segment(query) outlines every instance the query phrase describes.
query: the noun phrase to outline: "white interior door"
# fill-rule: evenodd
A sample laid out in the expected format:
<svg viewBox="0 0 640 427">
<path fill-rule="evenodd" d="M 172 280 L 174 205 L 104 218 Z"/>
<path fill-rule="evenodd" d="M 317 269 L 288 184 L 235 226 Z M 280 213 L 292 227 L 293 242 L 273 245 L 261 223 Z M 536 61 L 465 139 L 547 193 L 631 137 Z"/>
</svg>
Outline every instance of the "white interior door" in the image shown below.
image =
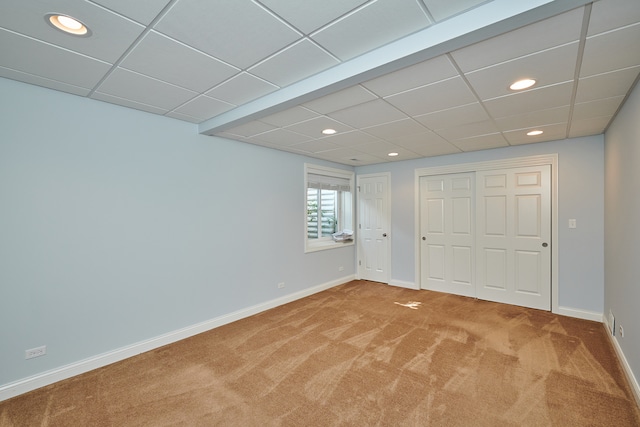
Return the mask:
<svg viewBox="0 0 640 427">
<path fill-rule="evenodd" d="M 551 172 L 550 165 L 477 172 L 476 178 L 477 216 L 476 228 L 477 298 L 546 310 L 551 309 Z"/>
<path fill-rule="evenodd" d="M 475 296 L 474 235 L 475 214 L 474 203 L 474 172 L 420 177 L 420 183 L 421 273 L 421 288 L 467 296 Z"/>
<path fill-rule="evenodd" d="M 388 173 L 379 175 L 368 175 L 358 176 L 358 198 L 359 202 L 358 217 L 358 271 L 360 279 L 389 283 L 390 247 L 390 232 L 389 179 Z"/>
</svg>

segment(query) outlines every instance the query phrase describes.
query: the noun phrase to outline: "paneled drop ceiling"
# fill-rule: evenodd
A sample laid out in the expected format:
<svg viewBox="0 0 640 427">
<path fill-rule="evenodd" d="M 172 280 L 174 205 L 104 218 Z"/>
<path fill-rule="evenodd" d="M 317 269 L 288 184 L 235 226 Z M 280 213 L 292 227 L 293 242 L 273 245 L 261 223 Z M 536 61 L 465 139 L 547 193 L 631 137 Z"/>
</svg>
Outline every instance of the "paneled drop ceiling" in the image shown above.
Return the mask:
<svg viewBox="0 0 640 427">
<path fill-rule="evenodd" d="M 637 81 L 640 70 L 640 0 L 488 0 L 137 0 L 3 0 L 0 4 L 0 76 L 194 123 L 194 131 L 350 165 L 363 165 L 547 141 L 603 133 Z M 67 35 L 47 24 L 45 17 L 49 12 L 73 16 L 91 29 L 89 38 Z M 531 89 L 514 93 L 508 85 L 524 76 L 538 81 Z M 531 129 L 544 131 L 540 136 L 526 136 Z M 332 135 L 321 134 L 327 127 L 337 131 Z"/>
</svg>

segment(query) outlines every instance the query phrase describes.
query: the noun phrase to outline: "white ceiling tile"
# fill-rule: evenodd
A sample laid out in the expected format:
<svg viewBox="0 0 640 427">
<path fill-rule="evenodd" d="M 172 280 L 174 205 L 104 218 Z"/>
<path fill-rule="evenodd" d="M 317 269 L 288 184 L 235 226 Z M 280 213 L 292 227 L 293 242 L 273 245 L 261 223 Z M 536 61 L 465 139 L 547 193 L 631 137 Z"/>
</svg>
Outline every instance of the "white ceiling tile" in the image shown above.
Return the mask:
<svg viewBox="0 0 640 427">
<path fill-rule="evenodd" d="M 283 127 L 311 119 L 318 116 L 318 114 L 303 107 L 297 106 L 268 116 L 260 119 L 260 121 L 270 124 L 277 127 Z"/>
<path fill-rule="evenodd" d="M 127 0 L 90 0 L 93 2 L 101 5 L 109 9 L 141 23 L 147 25 L 152 22 L 170 1 L 171 0 L 146 0 L 142 2 Z"/>
<path fill-rule="evenodd" d="M 517 145 L 565 139 L 567 134 L 567 122 L 563 123 L 560 123 L 542 126 L 535 126 L 528 129 L 503 132 L 504 137 L 506 138 L 510 145 Z M 543 134 L 534 136 L 527 135 L 527 132 L 532 130 L 540 130 L 544 132 Z"/>
<path fill-rule="evenodd" d="M 578 42 L 546 50 L 465 74 L 468 80 L 480 98 L 484 100 L 514 93 L 508 88 L 511 83 L 526 78 L 536 79 L 538 86 L 545 86 L 570 80 L 574 78 L 578 51 Z M 553 67 L 548 66 L 553 63 Z"/>
<path fill-rule="evenodd" d="M 444 55 L 417 64 L 366 82 L 361 85 L 381 97 L 385 97 L 394 94 L 447 79 L 458 75 L 457 71 L 446 56 Z"/>
<path fill-rule="evenodd" d="M 548 124 L 566 123 L 568 121 L 570 109 L 569 105 L 543 110 L 533 111 L 523 114 L 504 117 L 496 119 L 496 124 L 501 131 L 508 131 L 528 128 L 532 126 L 538 126 Z"/>
<path fill-rule="evenodd" d="M 521 28 L 450 53 L 463 72 L 475 70 L 560 45 L 579 40 L 583 20 L 584 8 L 579 8 L 539 22 Z"/>
<path fill-rule="evenodd" d="M 484 135 L 476 137 L 461 139 L 462 140 L 451 141 L 452 144 L 461 150 L 466 152 L 497 148 L 508 146 L 508 144 L 501 134 L 497 133 L 497 134 Z"/>
<path fill-rule="evenodd" d="M 339 133 L 329 136 L 324 137 L 321 139 L 325 139 L 339 146 L 344 147 L 354 147 L 374 142 L 381 142 L 378 138 L 361 131 L 350 131 L 343 133 Z"/>
<path fill-rule="evenodd" d="M 574 138 L 584 136 L 602 134 L 612 119 L 612 116 L 606 116 L 600 117 L 591 118 L 584 120 L 576 120 L 572 121 L 570 130 L 569 135 L 570 138 Z"/>
<path fill-rule="evenodd" d="M 321 114 L 326 114 L 347 108 L 369 101 L 376 99 L 377 97 L 360 85 L 356 85 L 334 93 L 303 104 L 306 107 Z"/>
<path fill-rule="evenodd" d="M 109 76 L 97 89 L 101 93 L 127 99 L 144 104 L 167 110 L 171 110 L 179 106 L 197 95 L 197 93 L 139 74 L 120 68 L 112 72 Z"/>
<path fill-rule="evenodd" d="M 636 0 L 600 0 L 593 3 L 591 13 L 588 30 L 588 36 L 597 34 L 617 28 L 640 22 L 640 3 Z"/>
<path fill-rule="evenodd" d="M 381 159 L 375 156 L 363 153 L 356 150 L 344 148 L 328 151 L 322 153 L 322 158 L 328 160 L 346 164 L 354 165 L 356 166 L 369 164 L 382 163 Z"/>
<path fill-rule="evenodd" d="M 603 98 L 607 98 L 626 94 L 629 89 L 637 77 L 640 71 L 640 66 L 634 67 L 597 75 L 579 79 L 578 88 L 576 96 L 576 102 L 580 103 Z"/>
<path fill-rule="evenodd" d="M 625 96 L 621 94 L 621 96 L 599 99 L 592 101 L 580 103 L 575 103 L 573 113 L 572 120 L 584 120 L 592 118 L 607 116 L 613 116 L 619 108 L 622 101 L 624 100 Z"/>
<path fill-rule="evenodd" d="M 415 158 L 417 155 L 412 151 L 397 145 L 389 143 L 384 142 L 382 143 L 373 143 L 361 146 L 355 148 L 367 154 L 382 158 L 387 158 L 387 162 L 388 161 L 394 160 L 387 155 L 393 151 L 399 154 L 397 161 L 408 158 Z"/>
<path fill-rule="evenodd" d="M 12 1 L 4 0 L 0 5 L 0 26 L 37 39 L 102 60 L 112 63 L 118 60 L 121 56 L 143 31 L 144 27 L 139 24 L 86 1 L 66 0 L 56 0 L 53 6 L 51 1 L 44 0 Z M 54 28 L 46 22 L 45 15 L 53 11 L 61 11 L 82 21 L 93 33 L 90 37 L 73 37 Z"/>
<path fill-rule="evenodd" d="M 427 129 L 423 126 L 414 120 L 409 118 L 370 127 L 364 128 L 364 131 L 367 133 L 383 139 L 392 140 L 397 137 L 402 136 L 424 133 Z"/>
<path fill-rule="evenodd" d="M 476 101 L 475 97 L 464 82 L 460 77 L 456 77 L 450 79 L 422 87 L 385 98 L 388 102 L 409 115 L 420 115 L 463 105 L 469 104 Z"/>
<path fill-rule="evenodd" d="M 418 147 L 412 150 L 421 156 L 426 157 L 431 157 L 452 154 L 459 153 L 462 151 L 453 145 L 447 142 L 446 142 L 429 145 L 426 145 L 422 147 Z"/>
<path fill-rule="evenodd" d="M 215 116 L 231 109 L 235 107 L 233 105 L 211 98 L 204 95 L 200 95 L 177 108 L 173 111 L 179 114 L 184 114 L 198 119 L 202 121 Z"/>
<path fill-rule="evenodd" d="M 167 109 L 161 108 L 155 106 L 142 103 L 104 93 L 98 92 L 94 92 L 91 96 L 91 98 L 97 100 L 107 102 L 118 105 L 152 113 L 157 114 L 163 114 L 167 112 Z"/>
<path fill-rule="evenodd" d="M 367 153 L 379 156 L 381 155 L 386 156 L 389 152 L 393 152 L 403 147 L 394 144 L 387 141 L 376 141 L 361 145 L 354 148 L 365 153 Z"/>
<path fill-rule="evenodd" d="M 158 33 L 151 31 L 144 38 L 122 62 L 121 67 L 165 81 L 198 92 L 203 92 L 239 72 L 240 70 Z"/>
<path fill-rule="evenodd" d="M 207 92 L 206 95 L 213 97 L 232 104 L 239 105 L 255 99 L 279 89 L 274 85 L 245 72 L 242 72 Z"/>
<path fill-rule="evenodd" d="M 328 114 L 332 118 L 355 128 L 362 128 L 401 119 L 406 117 L 404 114 L 382 100 L 375 100 Z"/>
<path fill-rule="evenodd" d="M 329 68 L 340 63 L 336 59 L 307 39 L 297 42 L 248 70 L 251 73 L 263 79 L 280 86 L 286 86 Z"/>
<path fill-rule="evenodd" d="M 51 89 L 69 93 L 81 96 L 87 96 L 91 89 L 84 88 L 52 80 L 0 66 L 0 77 L 16 80 L 22 82 L 44 87 Z"/>
<path fill-rule="evenodd" d="M 322 153 L 325 158 L 340 159 L 346 159 L 353 158 L 358 155 L 362 156 L 364 154 L 354 149 L 348 148 L 339 148 L 327 151 Z"/>
<path fill-rule="evenodd" d="M 255 3 L 249 0 L 238 0 L 222 2 L 211 2 L 196 0 L 179 0 L 154 28 L 159 31 L 237 67 L 244 69 L 258 62 L 300 38 L 300 34 Z M 229 35 L 233 35 L 232 41 Z"/>
<path fill-rule="evenodd" d="M 640 49 L 638 46 L 638 40 L 640 40 L 640 22 L 638 24 L 618 30 L 613 31 L 588 38 L 586 42 L 580 74 L 581 77 L 589 76 L 623 68 L 640 65 Z"/>
<path fill-rule="evenodd" d="M 371 2 L 356 12 L 349 14 L 317 32 L 311 35 L 313 39 L 343 61 L 353 58 L 381 46 L 401 38 L 426 27 L 432 23 L 415 0 L 379 0 Z"/>
<path fill-rule="evenodd" d="M 34 39 L 22 36 L 6 30 L 0 29 L 0 66 L 39 77 L 52 80 L 82 88 L 93 88 L 109 70 L 111 66 L 107 63 L 78 54 L 65 49 L 52 46 Z"/>
<path fill-rule="evenodd" d="M 258 0 L 263 4 L 279 16 L 304 33 L 307 34 L 336 19 L 357 7 L 367 2 L 369 0 L 307 0 L 303 2 L 292 2 L 289 0 Z"/>
<path fill-rule="evenodd" d="M 293 131 L 314 138 L 320 138 L 323 136 L 322 131 L 329 128 L 336 130 L 338 133 L 352 131 L 352 128 L 341 123 L 324 116 L 321 116 L 302 122 L 297 123 L 286 127 L 287 130 Z"/>
<path fill-rule="evenodd" d="M 434 147 L 445 144 L 451 146 L 448 142 L 434 132 L 429 131 L 424 133 L 400 136 L 390 141 L 394 144 L 407 149 L 418 152 L 426 147 Z"/>
<path fill-rule="evenodd" d="M 529 90 L 518 93 L 484 101 L 484 104 L 490 114 L 496 119 L 509 116 L 526 114 L 530 112 L 555 108 L 570 105 L 573 86 L 573 81 Z"/>
<path fill-rule="evenodd" d="M 438 134 L 447 140 L 454 140 L 461 139 L 478 135 L 492 134 L 498 132 L 498 130 L 495 124 L 492 120 L 485 120 L 487 121 L 476 122 L 445 129 L 441 129 L 437 131 Z"/>
<path fill-rule="evenodd" d="M 432 17 L 437 21 L 441 21 L 445 19 L 472 8 L 486 2 L 486 0 L 459 0 L 455 1 L 447 0 L 423 0 Z"/>
<path fill-rule="evenodd" d="M 332 143 L 325 140 L 313 140 L 297 144 L 295 144 L 289 147 L 302 151 L 312 153 L 326 152 L 327 151 L 336 149 L 340 147 Z"/>
<path fill-rule="evenodd" d="M 260 134 L 255 136 L 251 137 L 251 139 L 272 144 L 279 146 L 288 146 L 308 141 L 311 139 L 310 137 L 300 134 L 283 129 L 278 128 Z"/>
<path fill-rule="evenodd" d="M 421 158 L 423 156 L 419 154 L 409 150 L 400 147 L 395 150 L 398 154 L 399 155 L 393 157 L 387 156 L 387 157 L 386 161 L 391 162 L 395 162 L 408 160 Z"/>
<path fill-rule="evenodd" d="M 422 115 L 414 116 L 415 119 L 426 126 L 430 129 L 435 130 L 476 122 L 487 120 L 489 118 L 484 109 L 479 102 L 469 104 L 465 105 Z"/>
</svg>

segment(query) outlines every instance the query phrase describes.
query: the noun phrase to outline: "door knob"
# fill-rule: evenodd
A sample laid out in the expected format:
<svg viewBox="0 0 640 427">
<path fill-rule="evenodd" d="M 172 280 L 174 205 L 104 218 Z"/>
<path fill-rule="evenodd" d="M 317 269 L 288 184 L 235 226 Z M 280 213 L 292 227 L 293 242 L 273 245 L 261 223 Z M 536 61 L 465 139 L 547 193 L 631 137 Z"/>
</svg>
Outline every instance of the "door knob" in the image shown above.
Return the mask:
<svg viewBox="0 0 640 427">
<path fill-rule="evenodd" d="M 383 235 L 383 237 L 387 237 L 387 233 L 383 233 L 382 237 Z"/>
<path fill-rule="evenodd" d="M 426 239 L 426 237 L 423 236 L 422 239 L 424 242 Z"/>
<path fill-rule="evenodd" d="M 545 242 L 543 243 L 542 244 L 543 247 L 547 247 L 549 245 Z"/>
</svg>

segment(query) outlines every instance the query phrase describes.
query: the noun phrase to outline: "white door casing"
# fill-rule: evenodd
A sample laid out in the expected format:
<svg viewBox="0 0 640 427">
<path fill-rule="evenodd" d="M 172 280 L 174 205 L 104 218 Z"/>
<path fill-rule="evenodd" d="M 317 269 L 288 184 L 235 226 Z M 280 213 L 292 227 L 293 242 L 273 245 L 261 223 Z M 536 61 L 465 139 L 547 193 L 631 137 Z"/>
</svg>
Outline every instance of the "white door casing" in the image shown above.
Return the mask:
<svg viewBox="0 0 640 427">
<path fill-rule="evenodd" d="M 420 177 L 420 212 L 421 260 L 422 264 L 420 284 L 422 288 L 437 291 L 472 297 L 476 295 L 475 284 L 474 242 L 475 216 L 474 195 L 475 191 L 474 172 Z"/>
<path fill-rule="evenodd" d="M 551 310 L 551 218 L 550 165 L 517 168 L 478 172 L 476 177 L 477 187 L 477 236 L 476 240 L 477 280 L 477 297 L 483 299 L 545 310 Z"/>
<path fill-rule="evenodd" d="M 357 177 L 358 199 L 358 226 L 357 230 L 358 248 L 358 275 L 360 279 L 368 280 L 385 283 L 389 283 L 390 277 L 390 206 L 389 173 L 381 174 L 362 175 Z"/>
</svg>

